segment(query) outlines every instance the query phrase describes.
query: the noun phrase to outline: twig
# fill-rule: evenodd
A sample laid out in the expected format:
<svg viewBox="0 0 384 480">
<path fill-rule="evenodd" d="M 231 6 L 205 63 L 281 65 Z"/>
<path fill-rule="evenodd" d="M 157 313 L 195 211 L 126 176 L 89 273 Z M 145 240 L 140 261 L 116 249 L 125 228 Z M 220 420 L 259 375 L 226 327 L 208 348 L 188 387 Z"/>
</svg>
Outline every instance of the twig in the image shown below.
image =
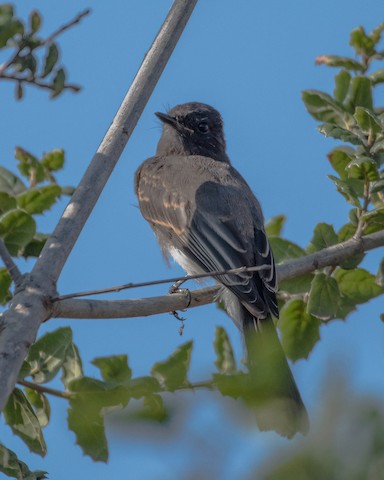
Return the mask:
<svg viewBox="0 0 384 480">
<path fill-rule="evenodd" d="M 22 274 L 15 263 L 14 262 L 5 245 L 2 239 L 0 239 L 0 256 L 7 270 L 10 275 L 16 286 L 20 284 L 22 280 Z"/>
<path fill-rule="evenodd" d="M 64 399 L 69 399 L 73 397 L 73 394 L 69 392 L 61 391 L 47 387 L 43 385 L 37 384 L 36 383 L 24 380 L 20 380 L 16 383 L 23 386 L 44 394 L 48 394 Z"/>
<path fill-rule="evenodd" d="M 62 26 L 54 32 L 46 39 L 44 43 L 51 43 L 54 39 L 55 38 L 60 35 L 73 26 L 81 21 L 81 19 L 90 14 L 91 10 L 88 8 L 81 12 L 72 20 Z"/>
<path fill-rule="evenodd" d="M 188 307 L 189 299 L 184 295 L 178 293 L 162 296 L 141 299 L 119 300 L 110 301 L 106 300 L 67 299 L 55 302 L 53 317 L 86 319 L 129 318 L 133 317 L 146 316 L 205 305 L 216 301 L 220 293 L 220 286 L 212 286 L 207 288 L 191 291 L 191 302 Z M 340 264 L 344 260 L 358 253 L 368 251 L 384 245 L 384 230 L 356 239 L 352 238 L 342 243 L 327 248 L 313 254 L 298 258 L 277 266 L 277 275 L 280 282 L 303 275 L 328 266 Z"/>
<path fill-rule="evenodd" d="M 41 81 L 35 78 L 25 77 L 18 77 L 14 75 L 8 74 L 0 74 L 0 80 L 4 79 L 5 80 L 14 81 L 20 83 L 27 83 L 34 86 L 52 91 L 54 89 L 53 85 Z M 63 90 L 70 90 L 76 93 L 80 91 L 81 87 L 75 84 L 66 84 L 63 86 Z"/>
<path fill-rule="evenodd" d="M 151 281 L 136 283 L 130 283 L 102 289 L 80 292 L 58 296 L 51 301 L 55 302 L 61 300 L 86 296 L 101 294 L 103 293 L 118 292 L 125 289 L 137 288 L 177 282 L 182 281 L 183 283 L 187 281 L 230 274 L 237 274 L 245 272 L 252 272 L 269 269 L 269 266 L 263 265 L 265 266 L 254 266 L 248 267 L 244 266 L 237 268 L 219 271 L 214 271 L 200 274 L 188 275 L 181 277 L 176 277 Z"/>
</svg>

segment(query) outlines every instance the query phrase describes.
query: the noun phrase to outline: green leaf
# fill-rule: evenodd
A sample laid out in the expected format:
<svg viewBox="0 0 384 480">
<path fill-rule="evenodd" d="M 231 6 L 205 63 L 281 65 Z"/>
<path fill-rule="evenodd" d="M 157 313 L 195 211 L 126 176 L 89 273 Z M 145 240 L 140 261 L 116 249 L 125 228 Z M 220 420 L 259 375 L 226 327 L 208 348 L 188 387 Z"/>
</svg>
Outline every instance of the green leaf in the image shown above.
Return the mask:
<svg viewBox="0 0 384 480">
<path fill-rule="evenodd" d="M 83 371 L 81 358 L 77 346 L 73 343 L 71 343 L 66 350 L 64 358 L 62 365 L 62 375 L 61 380 L 67 390 L 71 382 L 75 380 L 79 379 L 83 377 Z"/>
<path fill-rule="evenodd" d="M 214 343 L 213 343 L 216 354 L 216 358 L 215 365 L 220 373 L 234 373 L 236 370 L 236 363 L 232 346 L 229 338 L 227 333 L 224 328 L 219 326 L 220 327 L 216 327 Z"/>
<path fill-rule="evenodd" d="M 49 423 L 50 415 L 50 406 L 48 398 L 44 394 L 30 388 L 26 388 L 25 391 L 27 399 L 34 408 L 35 413 L 41 427 L 45 427 Z"/>
<path fill-rule="evenodd" d="M 193 342 L 191 341 L 179 346 L 174 353 L 164 361 L 155 363 L 151 369 L 151 373 L 164 387 L 170 391 L 173 391 L 180 387 L 185 386 L 189 384 L 187 377 L 189 368 Z"/>
<path fill-rule="evenodd" d="M 0 472 L 10 477 L 16 478 L 19 480 L 43 480 L 47 478 L 46 476 L 47 472 L 41 471 L 30 471 L 28 466 L 25 463 L 18 459 L 17 455 L 12 451 L 6 448 L 4 445 L 0 444 Z"/>
<path fill-rule="evenodd" d="M 317 342 L 320 338 L 319 328 L 320 324 L 319 320 L 315 317 L 309 314 L 306 309 L 306 304 L 301 300 L 289 300 L 281 310 L 278 325 L 282 334 L 282 345 L 288 357 L 293 361 L 303 358 L 307 358 Z"/>
<path fill-rule="evenodd" d="M 377 168 L 376 163 L 372 158 L 362 155 L 361 156 L 357 156 L 351 161 L 347 167 L 349 178 L 356 179 L 374 181 L 379 179 L 379 173 Z"/>
<path fill-rule="evenodd" d="M 279 283 L 279 291 L 286 292 L 292 294 L 300 294 L 309 292 L 314 275 L 312 274 L 308 274 L 304 275 L 287 280 L 285 280 Z"/>
<path fill-rule="evenodd" d="M 360 76 L 356 76 L 352 78 L 350 83 L 350 87 L 348 92 L 343 103 L 345 108 L 352 113 L 354 113 L 356 107 L 360 106 L 373 111 L 372 86 L 370 79 L 368 77 Z"/>
<path fill-rule="evenodd" d="M 339 303 L 340 295 L 338 285 L 335 279 L 319 272 L 313 279 L 309 296 L 307 307 L 307 312 L 312 315 L 322 320 L 327 320 L 335 318 Z"/>
<path fill-rule="evenodd" d="M 370 234 L 384 229 L 384 208 L 380 208 L 378 209 L 372 210 L 364 214 L 362 218 L 365 220 L 366 226 L 364 229 L 364 234 Z"/>
<path fill-rule="evenodd" d="M 334 169 L 339 175 L 341 179 L 346 179 L 348 176 L 346 169 L 347 166 L 354 157 L 355 151 L 352 147 L 346 146 L 339 146 L 332 150 L 327 156 L 329 161 Z"/>
<path fill-rule="evenodd" d="M 383 287 L 379 286 L 376 282 L 375 276 L 363 269 L 359 268 L 352 270 L 346 270 L 339 268 L 335 271 L 334 276 L 339 286 L 340 291 L 344 297 L 354 304 L 359 304 L 364 303 L 377 296 L 382 294 L 384 291 Z"/>
<path fill-rule="evenodd" d="M 40 254 L 49 236 L 49 235 L 38 233 L 36 233 L 34 237 L 24 248 L 19 254 L 25 258 L 32 257 L 38 257 Z"/>
<path fill-rule="evenodd" d="M 384 287 L 384 258 L 383 258 L 380 263 L 377 275 L 376 276 L 376 282 L 380 287 Z"/>
<path fill-rule="evenodd" d="M 361 107 L 356 107 L 354 117 L 361 130 L 365 133 L 373 138 L 379 133 L 382 132 L 383 128 L 379 118 L 371 111 L 365 108 Z"/>
<path fill-rule="evenodd" d="M 341 104 L 336 101 L 329 95 L 323 92 L 315 90 L 302 91 L 302 99 L 309 113 L 317 120 L 334 124 L 344 124 L 345 120 L 346 112 Z"/>
<path fill-rule="evenodd" d="M 10 291 L 10 287 L 12 283 L 12 280 L 6 268 L 0 268 L 0 304 L 4 306 L 5 305 L 7 304 L 12 297 L 12 295 Z"/>
<path fill-rule="evenodd" d="M 384 178 L 381 179 L 372 183 L 371 192 L 372 193 L 384 192 Z"/>
<path fill-rule="evenodd" d="M 384 68 L 382 68 L 370 74 L 368 77 L 373 85 L 384 83 Z"/>
<path fill-rule="evenodd" d="M 361 180 L 355 179 L 350 179 L 342 180 L 338 178 L 331 175 L 327 175 L 335 184 L 337 189 L 344 197 L 349 203 L 357 207 L 357 208 L 361 208 L 359 198 L 362 194 L 361 190 L 362 188 Z"/>
<path fill-rule="evenodd" d="M 24 210 L 31 214 L 39 214 L 45 211 L 50 209 L 56 202 L 61 193 L 61 188 L 57 185 L 53 184 L 40 187 L 36 187 L 32 188 L 27 191 L 20 194 L 16 197 L 17 202 L 19 207 Z"/>
<path fill-rule="evenodd" d="M 15 209 L 17 205 L 16 203 L 16 199 L 12 196 L 5 192 L 0 192 L 0 215 L 10 210 Z"/>
<path fill-rule="evenodd" d="M 128 365 L 128 359 L 127 355 L 116 355 L 108 357 L 103 357 L 95 358 L 92 362 L 95 366 L 99 368 L 103 379 L 106 381 L 113 383 L 124 383 L 130 380 L 132 375 L 132 371 Z"/>
<path fill-rule="evenodd" d="M 64 361 L 67 349 L 72 342 L 72 330 L 68 327 L 64 327 L 45 334 L 31 347 L 27 359 L 27 361 L 30 366 L 30 374 L 36 383 L 46 383 L 54 378 L 62 366 Z"/>
<path fill-rule="evenodd" d="M 375 48 L 374 50 L 375 43 L 371 37 L 367 35 L 363 27 L 361 26 L 351 32 L 350 40 L 349 44 L 353 47 L 357 55 L 372 56 L 375 52 Z"/>
<path fill-rule="evenodd" d="M 35 234 L 36 230 L 36 224 L 33 218 L 27 213 L 17 209 L 13 209 L 0 216 L 0 236 L 3 240 L 9 252 L 13 256 L 17 256 L 20 250 L 26 246 L 31 241 Z"/>
<path fill-rule="evenodd" d="M 315 227 L 313 236 L 309 245 L 307 251 L 311 253 L 321 250 L 336 244 L 338 242 L 338 238 L 334 229 L 332 225 L 324 223 L 320 223 Z"/>
<path fill-rule="evenodd" d="M 43 71 L 42 78 L 44 78 L 50 74 L 55 66 L 59 58 L 59 51 L 57 46 L 55 43 L 51 43 L 48 49 L 46 56 L 44 60 L 44 67 Z"/>
<path fill-rule="evenodd" d="M 22 181 L 18 177 L 8 170 L 0 166 L 0 192 L 5 192 L 12 196 L 15 196 L 20 193 L 26 190 L 26 187 Z"/>
<path fill-rule="evenodd" d="M 17 100 L 21 100 L 22 99 L 24 95 L 24 91 L 23 86 L 21 82 L 18 82 L 16 85 L 15 92 L 15 96 Z"/>
<path fill-rule="evenodd" d="M 41 25 L 41 17 L 38 11 L 34 10 L 33 10 L 30 15 L 30 28 L 33 34 L 34 33 L 35 33 L 40 29 Z"/>
<path fill-rule="evenodd" d="M 144 376 L 140 377 L 132 378 L 128 385 L 128 391 L 130 396 L 136 399 L 141 398 L 146 395 L 156 393 L 162 390 L 161 386 L 157 379 L 151 376 Z"/>
<path fill-rule="evenodd" d="M 18 168 L 21 174 L 27 178 L 33 184 L 43 182 L 45 179 L 45 175 L 44 168 L 35 156 L 21 147 L 15 147 L 15 158 L 19 161 Z"/>
<path fill-rule="evenodd" d="M 13 18 L 13 8 L 11 4 L 4 4 L 0 6 L 0 48 L 5 47 L 10 39 L 18 34 L 24 34 L 24 27 L 22 23 L 18 20 Z"/>
<path fill-rule="evenodd" d="M 327 123 L 319 126 L 318 131 L 322 134 L 327 137 L 331 137 L 335 139 L 350 143 L 354 145 L 363 145 L 363 140 L 353 133 L 348 130 L 332 124 Z"/>
<path fill-rule="evenodd" d="M 286 216 L 284 215 L 280 215 L 273 217 L 266 223 L 265 228 L 265 229 L 267 236 L 280 236 L 286 220 Z"/>
<path fill-rule="evenodd" d="M 354 71 L 363 72 L 364 68 L 362 64 L 352 58 L 339 56 L 335 55 L 324 55 L 316 57 L 316 64 L 323 64 L 327 66 L 334 67 L 338 67 Z"/>
<path fill-rule="evenodd" d="M 345 70 L 341 70 L 335 77 L 335 83 L 334 96 L 337 101 L 341 103 L 344 101 L 348 91 L 351 79 L 351 77 L 350 73 Z"/>
<path fill-rule="evenodd" d="M 56 73 L 55 78 L 54 76 L 52 87 L 53 85 L 53 90 L 50 98 L 54 98 L 61 94 L 65 86 L 65 81 L 66 77 L 65 72 L 63 68 L 60 68 Z"/>
<path fill-rule="evenodd" d="M 64 150 L 62 149 L 54 149 L 50 151 L 46 153 L 45 153 L 41 161 L 42 164 L 47 170 L 52 171 L 56 171 L 61 170 L 64 166 Z"/>
<path fill-rule="evenodd" d="M 154 421 L 163 422 L 167 420 L 168 416 L 162 397 L 157 394 L 145 396 L 143 402 L 143 408 L 139 409 L 129 416 L 132 418 L 142 420 L 149 420 Z"/>
<path fill-rule="evenodd" d="M 11 428 L 14 434 L 20 437 L 32 452 L 33 452 L 45 457 L 47 450 L 46 446 L 39 422 L 35 414 L 31 405 L 21 390 L 16 387 L 9 398 L 3 413 L 5 421 Z"/>
<path fill-rule="evenodd" d="M 305 255 L 306 253 L 304 249 L 294 243 L 282 238 L 273 236 L 269 238 L 271 245 L 272 249 L 276 263 L 281 263 L 293 258 L 298 258 Z"/>
</svg>

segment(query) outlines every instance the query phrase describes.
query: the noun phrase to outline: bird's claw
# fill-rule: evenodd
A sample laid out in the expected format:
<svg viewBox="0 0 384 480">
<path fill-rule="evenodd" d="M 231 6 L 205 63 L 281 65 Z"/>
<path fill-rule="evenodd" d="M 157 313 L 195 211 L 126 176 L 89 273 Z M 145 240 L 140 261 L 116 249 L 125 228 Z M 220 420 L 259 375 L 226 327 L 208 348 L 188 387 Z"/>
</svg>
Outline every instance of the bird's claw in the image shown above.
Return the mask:
<svg viewBox="0 0 384 480">
<path fill-rule="evenodd" d="M 180 311 L 184 312 L 190 306 L 192 298 L 189 289 L 183 288 L 179 288 L 185 281 L 184 279 L 176 282 L 170 287 L 169 292 L 171 294 L 183 294 L 187 296 L 188 300 L 187 304 L 185 308 Z M 173 310 L 175 311 L 170 312 L 178 321 L 182 322 L 182 324 L 179 330 L 180 337 L 181 335 L 182 337 L 184 326 L 184 322 L 186 319 L 180 316 L 178 312 L 179 311 Z"/>
</svg>

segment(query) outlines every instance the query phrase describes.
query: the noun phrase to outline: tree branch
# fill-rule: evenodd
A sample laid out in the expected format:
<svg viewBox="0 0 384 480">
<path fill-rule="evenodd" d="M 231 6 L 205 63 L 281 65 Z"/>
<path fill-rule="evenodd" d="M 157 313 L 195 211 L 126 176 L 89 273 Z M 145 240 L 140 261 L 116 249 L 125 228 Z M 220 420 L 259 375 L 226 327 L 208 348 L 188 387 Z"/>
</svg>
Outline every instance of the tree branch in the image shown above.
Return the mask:
<svg viewBox="0 0 384 480">
<path fill-rule="evenodd" d="M 32 382 L 25 380 L 20 380 L 16 383 L 23 386 L 44 394 L 48 394 L 64 399 L 69 399 L 74 395 L 69 392 L 61 391 Z"/>
<path fill-rule="evenodd" d="M 151 315 L 200 306 L 216 301 L 220 290 L 220 286 L 213 286 L 207 288 L 191 291 L 191 299 L 182 293 L 178 293 L 162 296 L 141 299 L 119 300 L 113 301 L 101 300 L 67 299 L 57 301 L 53 306 L 53 317 L 87 319 L 126 318 Z M 279 282 L 303 275 L 328 266 L 337 265 L 354 255 L 371 250 L 384 245 L 384 230 L 357 239 L 353 238 L 315 253 L 276 266 Z"/>
<path fill-rule="evenodd" d="M 171 55 L 192 12 L 197 0 L 175 0 L 156 38 L 146 56 L 126 96 L 84 176 L 72 197 L 57 226 L 47 241 L 33 271 L 40 274 L 48 275 L 54 283 L 57 280 L 66 261 L 98 199 L 122 152 L 135 127 L 140 116 L 165 66 Z"/>
<path fill-rule="evenodd" d="M 53 91 L 54 89 L 53 85 L 41 81 L 35 78 L 31 77 L 18 77 L 15 73 L 14 75 L 10 74 L 3 74 L 0 76 L 0 80 L 5 80 L 14 81 L 18 83 L 27 83 L 34 86 L 48 90 Z M 81 89 L 80 85 L 72 84 L 66 84 L 63 86 L 63 90 L 69 90 L 77 94 Z"/>
<path fill-rule="evenodd" d="M 77 239 L 130 136 L 198 0 L 175 0 L 154 42 L 146 56 L 115 118 L 57 226 L 47 241 L 30 275 L 24 276 L 20 287 L 10 304 L 10 308 L 0 316 L 0 412 L 4 407 L 16 383 L 19 371 L 30 346 L 35 341 L 39 325 L 52 315 L 52 299 L 55 295 L 56 282 L 66 261 Z"/>
<path fill-rule="evenodd" d="M 22 274 L 15 263 L 14 262 L 5 245 L 2 239 L 0 237 L 0 256 L 7 270 L 15 284 L 17 287 L 21 282 L 22 278 Z"/>
</svg>

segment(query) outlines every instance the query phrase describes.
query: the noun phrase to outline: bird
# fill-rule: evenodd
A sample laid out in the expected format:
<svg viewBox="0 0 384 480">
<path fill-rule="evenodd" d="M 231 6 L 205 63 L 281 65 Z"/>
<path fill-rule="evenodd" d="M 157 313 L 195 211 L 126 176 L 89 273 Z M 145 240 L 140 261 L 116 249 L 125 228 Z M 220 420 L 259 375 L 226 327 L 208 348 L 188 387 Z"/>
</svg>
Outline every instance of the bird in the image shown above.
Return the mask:
<svg viewBox="0 0 384 480">
<path fill-rule="evenodd" d="M 227 153 L 222 116 L 214 107 L 200 102 L 190 102 L 175 106 L 166 113 L 154 113 L 162 123 L 162 132 L 155 155 L 144 161 L 135 173 L 135 189 L 141 214 L 150 225 L 157 238 L 165 259 L 173 258 L 189 275 L 218 271 L 222 272 L 240 267 L 259 267 L 258 271 L 242 271 L 238 273 L 224 273 L 214 278 L 221 287 L 218 299 L 222 301 L 227 312 L 241 332 L 247 355 L 247 362 L 255 396 L 256 421 L 260 430 L 267 431 L 272 430 L 283 436 L 290 438 L 299 432 L 306 434 L 309 427 L 308 415 L 279 339 L 273 319 L 278 317 L 276 268 L 270 244 L 265 231 L 263 213 L 259 202 L 244 178 L 232 165 Z"/>
</svg>

